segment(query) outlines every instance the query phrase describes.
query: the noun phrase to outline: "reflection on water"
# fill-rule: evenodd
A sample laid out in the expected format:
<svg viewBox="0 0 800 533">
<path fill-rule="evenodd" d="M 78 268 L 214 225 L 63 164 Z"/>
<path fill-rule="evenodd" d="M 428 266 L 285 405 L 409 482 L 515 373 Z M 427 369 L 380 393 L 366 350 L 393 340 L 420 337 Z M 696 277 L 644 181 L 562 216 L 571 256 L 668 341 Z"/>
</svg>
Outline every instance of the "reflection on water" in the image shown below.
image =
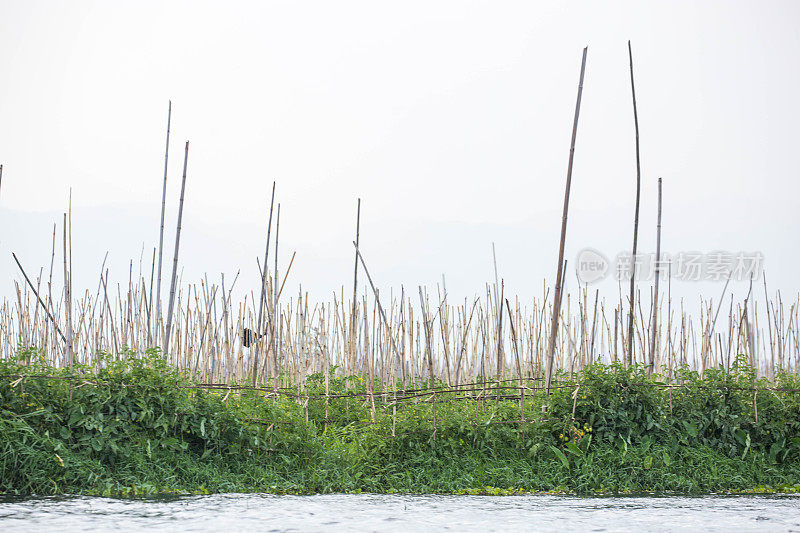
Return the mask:
<svg viewBox="0 0 800 533">
<path fill-rule="evenodd" d="M 790 496 L 619 497 L 593 498 L 546 496 L 485 497 L 479 496 L 344 495 L 280 496 L 252 494 L 222 494 L 207 496 L 194 496 L 151 499 L 116 499 L 91 497 L 0 499 L 0 531 L 57 531 L 64 532 L 145 529 L 149 531 L 305 531 L 344 530 L 375 531 L 427 531 L 431 530 L 478 531 L 508 530 L 563 531 L 567 530 L 604 531 L 634 530 L 643 531 L 800 531 L 800 497 Z"/>
</svg>

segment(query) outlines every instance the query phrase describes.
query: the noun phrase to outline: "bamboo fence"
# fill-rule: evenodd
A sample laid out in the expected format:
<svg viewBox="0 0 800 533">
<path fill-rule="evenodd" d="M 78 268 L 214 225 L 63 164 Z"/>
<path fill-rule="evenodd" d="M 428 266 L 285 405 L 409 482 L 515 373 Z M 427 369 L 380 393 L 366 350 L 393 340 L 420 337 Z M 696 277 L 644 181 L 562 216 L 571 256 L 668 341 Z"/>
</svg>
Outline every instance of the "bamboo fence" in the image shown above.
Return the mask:
<svg viewBox="0 0 800 533">
<path fill-rule="evenodd" d="M 372 380 L 409 384 L 418 379 L 453 385 L 484 379 L 543 379 L 546 364 L 552 306 L 548 292 L 529 301 L 510 301 L 496 293 L 498 287 L 487 284 L 484 293 L 474 299 L 453 303 L 441 286 L 429 292 L 420 288 L 418 301 L 403 290 L 400 297 L 391 294 L 382 306 L 377 292 L 363 293 L 356 302 L 345 298 L 345 287 L 328 302 L 311 302 L 305 293 L 287 297 L 271 275 L 265 278 L 265 293 L 275 296 L 264 300 L 263 342 L 253 342 L 244 333 L 247 328 L 254 337 L 259 319 L 259 297 L 252 292 L 239 301 L 232 301 L 234 281 L 226 286 L 224 275 L 217 284 L 206 279 L 176 289 L 172 334 L 166 344 L 166 319 L 153 304 L 153 280 L 132 278 L 132 264 L 127 287 L 107 285 L 108 271 L 103 271 L 95 293 L 86 290 L 80 295 L 61 290 L 61 298 L 52 297 L 52 282 L 39 278 L 14 281 L 17 298 L 0 303 L 0 358 L 8 358 L 35 347 L 48 363 L 61 368 L 80 363 L 97 368 L 111 360 L 140 357 L 150 348 L 161 347 L 170 365 L 187 372 L 198 382 L 262 384 L 278 376 L 285 386 L 299 385 L 311 374 L 346 376 L 361 374 Z M 659 298 L 657 308 L 647 313 L 640 294 L 635 303 L 633 337 L 625 335 L 628 308 L 620 303 L 610 305 L 587 288 L 564 295 L 553 357 L 555 368 L 575 373 L 590 363 L 624 361 L 630 348 L 633 364 L 649 364 L 652 345 L 655 369 L 669 378 L 681 364 L 701 372 L 710 367 L 729 369 L 736 355 L 743 354 L 760 375 L 772 379 L 778 371 L 800 371 L 800 294 L 787 303 L 780 293 L 768 299 L 765 282 L 763 299 L 750 294 L 743 302 L 729 301 L 727 316 L 719 320 L 721 303 L 703 299 L 695 316 L 669 298 Z M 652 329 L 652 315 L 658 316 Z"/>
</svg>

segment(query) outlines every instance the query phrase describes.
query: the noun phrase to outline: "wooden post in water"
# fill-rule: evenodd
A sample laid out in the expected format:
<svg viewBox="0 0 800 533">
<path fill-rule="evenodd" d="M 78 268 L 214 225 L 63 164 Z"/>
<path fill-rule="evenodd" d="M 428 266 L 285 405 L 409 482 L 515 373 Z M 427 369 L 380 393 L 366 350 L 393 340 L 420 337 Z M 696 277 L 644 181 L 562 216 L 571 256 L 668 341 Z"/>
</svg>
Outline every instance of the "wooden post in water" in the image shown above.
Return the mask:
<svg viewBox="0 0 800 533">
<path fill-rule="evenodd" d="M 558 320 L 560 309 L 563 275 L 564 253 L 570 190 L 576 137 L 587 54 L 588 47 L 584 47 L 583 52 L 577 99 L 574 117 L 564 200 L 559 251 L 555 292 L 546 366 L 546 390 L 549 395 L 552 377 L 556 339 L 558 331 Z"/>
<path fill-rule="evenodd" d="M 640 195 L 641 181 L 640 162 L 639 139 L 638 116 L 636 103 L 632 54 L 630 40 L 628 42 L 630 69 L 631 85 L 633 105 L 635 130 L 636 162 L 636 168 L 637 176 L 633 242 L 631 264 L 631 273 L 629 302 L 630 308 L 628 320 L 628 338 L 625 365 L 630 366 L 633 361 L 633 348 L 634 340 L 633 336 L 634 324 L 634 311 L 636 263 Z"/>
</svg>

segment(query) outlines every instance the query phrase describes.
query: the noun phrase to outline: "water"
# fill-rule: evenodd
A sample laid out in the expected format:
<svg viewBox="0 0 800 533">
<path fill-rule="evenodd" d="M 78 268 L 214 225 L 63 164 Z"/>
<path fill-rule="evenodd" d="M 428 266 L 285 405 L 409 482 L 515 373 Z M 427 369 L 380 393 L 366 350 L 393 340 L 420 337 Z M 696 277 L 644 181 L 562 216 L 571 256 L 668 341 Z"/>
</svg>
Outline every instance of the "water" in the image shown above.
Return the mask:
<svg viewBox="0 0 800 533">
<path fill-rule="evenodd" d="M 346 495 L 278 496 L 251 494 L 222 494 L 207 496 L 148 499 L 118 499 L 91 497 L 32 498 L 21 500 L 0 500 L 0 532 L 26 531 L 96 532 L 117 530 L 178 531 L 400 531 L 404 533 L 435 530 L 482 531 L 534 530 L 539 531 L 728 531 L 800 531 L 800 497 L 789 496 L 617 497 L 587 498 L 552 496 L 487 497 L 477 496 Z"/>
</svg>

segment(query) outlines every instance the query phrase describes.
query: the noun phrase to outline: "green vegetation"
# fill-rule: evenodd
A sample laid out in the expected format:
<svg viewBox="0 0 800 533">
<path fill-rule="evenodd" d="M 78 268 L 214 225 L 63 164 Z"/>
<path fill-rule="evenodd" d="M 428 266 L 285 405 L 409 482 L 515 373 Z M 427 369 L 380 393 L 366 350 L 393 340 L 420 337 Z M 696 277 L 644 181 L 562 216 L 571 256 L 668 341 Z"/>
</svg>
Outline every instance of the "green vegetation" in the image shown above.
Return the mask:
<svg viewBox="0 0 800 533">
<path fill-rule="evenodd" d="M 671 388 L 638 367 L 592 365 L 577 376 L 561 375 L 552 396 L 528 392 L 525 401 L 525 423 L 520 423 L 520 399 L 497 397 L 496 389 L 479 399 L 452 392 L 437 392 L 435 404 L 422 381 L 413 386 L 420 393 L 394 403 L 394 393 L 375 384 L 368 395 L 367 377 L 329 378 L 327 401 L 324 375 L 311 375 L 302 386 L 266 397 L 263 391 L 197 389 L 185 376 L 167 367 L 158 351 L 124 361 L 105 360 L 101 371 L 77 367 L 71 371 L 49 367 L 37 352 L 28 350 L 0 363 L 0 494 L 141 494 L 173 491 L 190 493 L 260 491 L 279 493 L 378 492 L 415 492 L 503 494 L 534 491 L 587 493 L 638 492 L 798 491 L 800 484 L 800 381 L 796 375 L 780 374 L 774 384 L 755 379 L 753 369 L 739 361 L 730 371 L 680 372 Z"/>
</svg>

